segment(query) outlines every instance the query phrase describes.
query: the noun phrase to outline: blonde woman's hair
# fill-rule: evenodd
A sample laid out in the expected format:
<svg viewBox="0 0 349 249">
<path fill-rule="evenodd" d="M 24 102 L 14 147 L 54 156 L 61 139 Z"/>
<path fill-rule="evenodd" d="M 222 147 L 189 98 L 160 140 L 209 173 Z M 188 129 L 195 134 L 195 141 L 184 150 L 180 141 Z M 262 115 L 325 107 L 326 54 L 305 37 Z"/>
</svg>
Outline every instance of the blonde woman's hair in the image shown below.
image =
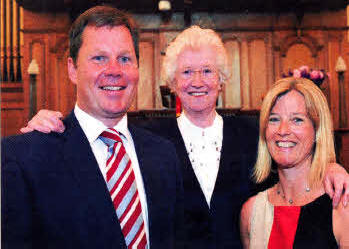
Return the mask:
<svg viewBox="0 0 349 249">
<path fill-rule="evenodd" d="M 263 101 L 260 114 L 260 126 L 258 150 L 257 161 L 254 170 L 254 178 L 257 183 L 263 182 L 270 175 L 272 164 L 272 159 L 267 147 L 265 134 L 269 119 L 270 113 L 275 104 L 278 99 L 289 91 L 294 90 L 302 94 L 304 98 L 308 117 L 311 119 L 315 132 L 315 139 L 314 144 L 313 157 L 309 174 L 308 179 L 310 187 L 322 182 L 326 168 L 328 164 L 336 161 L 333 136 L 333 128 L 331 115 L 326 98 L 320 89 L 310 80 L 303 78 L 295 78 L 291 77 L 278 80 L 268 92 Z"/>
<path fill-rule="evenodd" d="M 214 30 L 210 29 L 203 29 L 198 26 L 194 25 L 186 29 L 179 34 L 169 45 L 166 50 L 166 55 L 163 61 L 162 68 L 162 79 L 174 92 L 175 88 L 175 73 L 177 69 L 177 59 L 180 53 L 186 48 L 199 49 L 203 47 L 210 46 L 215 47 L 217 54 L 216 59 L 216 63 L 219 73 L 219 77 L 220 83 L 224 83 L 230 75 L 230 71 L 228 65 L 228 59 L 226 50 L 222 41 L 218 34 Z"/>
</svg>

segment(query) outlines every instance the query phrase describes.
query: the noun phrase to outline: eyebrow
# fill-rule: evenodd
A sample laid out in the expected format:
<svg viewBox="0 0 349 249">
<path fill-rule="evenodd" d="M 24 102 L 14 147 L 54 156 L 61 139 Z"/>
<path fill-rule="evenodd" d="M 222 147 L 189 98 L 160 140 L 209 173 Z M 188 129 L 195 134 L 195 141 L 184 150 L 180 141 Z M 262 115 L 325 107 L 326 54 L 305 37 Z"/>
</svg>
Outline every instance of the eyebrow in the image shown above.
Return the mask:
<svg viewBox="0 0 349 249">
<path fill-rule="evenodd" d="M 132 52 L 132 49 L 125 49 L 120 51 L 119 50 L 119 54 L 132 54 L 133 50 Z M 100 53 L 108 53 L 109 51 L 102 48 L 97 48 L 95 51 L 95 52 Z"/>
<path fill-rule="evenodd" d="M 97 49 L 95 50 L 94 51 L 94 52 L 101 53 L 106 53 L 106 51 L 102 49 Z"/>
<path fill-rule="evenodd" d="M 307 114 L 306 113 L 302 113 L 297 112 L 293 113 L 290 114 L 294 115 L 300 115 L 307 116 Z M 270 112 L 269 116 L 270 115 L 280 115 L 274 112 Z"/>
<path fill-rule="evenodd" d="M 124 49 L 119 52 L 119 54 L 133 54 L 134 51 L 135 53 L 134 49 L 128 48 L 130 49 Z"/>
<path fill-rule="evenodd" d="M 216 66 L 214 65 L 204 64 L 206 65 L 199 66 L 199 68 L 204 68 L 211 67 L 216 68 Z M 181 70 L 186 69 L 190 69 L 195 68 L 197 67 L 189 66 L 186 66 L 178 68 Z"/>
</svg>

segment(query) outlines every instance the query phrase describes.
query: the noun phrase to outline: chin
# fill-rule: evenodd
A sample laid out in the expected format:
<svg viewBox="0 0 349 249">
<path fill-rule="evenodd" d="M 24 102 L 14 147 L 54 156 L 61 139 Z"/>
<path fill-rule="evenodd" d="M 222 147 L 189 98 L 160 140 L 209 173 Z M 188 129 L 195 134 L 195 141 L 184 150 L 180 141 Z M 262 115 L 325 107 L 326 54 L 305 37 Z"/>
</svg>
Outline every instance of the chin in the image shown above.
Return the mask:
<svg viewBox="0 0 349 249">
<path fill-rule="evenodd" d="M 127 106 L 119 106 L 111 108 L 110 106 L 105 108 L 104 107 L 104 112 L 109 114 L 111 116 L 120 116 L 120 114 L 123 114 L 127 112 L 128 108 L 125 107 Z"/>
<path fill-rule="evenodd" d="M 191 105 L 189 109 L 191 109 L 192 111 L 201 112 L 199 111 L 215 110 L 215 107 L 213 107 L 210 105 L 203 103 L 196 103 L 192 105 Z"/>
<path fill-rule="evenodd" d="M 296 163 L 290 162 L 286 161 L 288 162 L 283 161 L 281 162 L 276 162 L 278 168 L 281 169 L 285 169 L 292 168 L 296 166 Z"/>
</svg>

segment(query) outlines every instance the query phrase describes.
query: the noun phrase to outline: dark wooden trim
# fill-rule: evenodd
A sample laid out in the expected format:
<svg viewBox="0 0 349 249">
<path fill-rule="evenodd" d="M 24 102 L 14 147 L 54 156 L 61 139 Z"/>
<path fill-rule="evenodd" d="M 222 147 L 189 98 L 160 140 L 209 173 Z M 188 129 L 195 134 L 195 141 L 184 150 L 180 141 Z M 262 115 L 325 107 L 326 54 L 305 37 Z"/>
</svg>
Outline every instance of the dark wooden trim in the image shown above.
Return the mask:
<svg viewBox="0 0 349 249">
<path fill-rule="evenodd" d="M 264 32 L 285 31 L 293 31 L 298 29 L 294 26 L 268 27 L 255 27 L 249 26 L 251 27 L 237 27 L 219 28 L 215 28 L 213 29 L 217 32 Z M 329 26 L 307 26 L 300 28 L 297 30 L 306 31 L 312 30 L 331 31 L 344 31 L 349 30 L 349 26 L 339 26 L 335 27 Z M 186 27 L 173 27 L 167 28 L 161 27 L 159 28 L 139 28 L 140 32 L 150 32 L 154 33 L 167 32 L 179 32 L 183 31 Z"/>
<path fill-rule="evenodd" d="M 9 87 L 11 88 L 7 87 L 1 87 L 1 92 L 4 93 L 10 93 L 19 92 L 23 92 L 23 88 L 21 87 L 14 87 L 16 88 Z"/>
<path fill-rule="evenodd" d="M 149 119 L 149 118 L 176 117 L 175 110 L 176 109 L 162 109 L 160 110 L 144 110 L 134 111 L 128 112 L 128 116 L 132 118 Z M 220 115 L 225 116 L 245 115 L 252 116 L 258 116 L 259 114 L 259 110 L 252 109 L 250 110 L 233 109 L 229 108 L 217 108 L 216 110 Z"/>
</svg>

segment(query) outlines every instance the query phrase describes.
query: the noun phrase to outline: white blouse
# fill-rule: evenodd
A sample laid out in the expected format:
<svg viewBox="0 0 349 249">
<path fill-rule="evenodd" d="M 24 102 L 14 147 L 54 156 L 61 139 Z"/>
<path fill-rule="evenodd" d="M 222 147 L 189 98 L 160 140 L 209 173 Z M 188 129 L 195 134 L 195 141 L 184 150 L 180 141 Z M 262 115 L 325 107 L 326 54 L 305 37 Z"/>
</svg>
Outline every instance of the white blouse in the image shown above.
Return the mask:
<svg viewBox="0 0 349 249">
<path fill-rule="evenodd" d="M 213 123 L 210 127 L 202 128 L 195 125 L 187 118 L 184 111 L 177 120 L 177 123 L 186 147 L 187 152 L 192 166 L 199 183 L 204 194 L 209 207 L 211 198 L 214 188 L 219 168 L 222 144 L 223 136 L 223 120 L 221 116 L 216 113 L 216 115 Z"/>
</svg>

